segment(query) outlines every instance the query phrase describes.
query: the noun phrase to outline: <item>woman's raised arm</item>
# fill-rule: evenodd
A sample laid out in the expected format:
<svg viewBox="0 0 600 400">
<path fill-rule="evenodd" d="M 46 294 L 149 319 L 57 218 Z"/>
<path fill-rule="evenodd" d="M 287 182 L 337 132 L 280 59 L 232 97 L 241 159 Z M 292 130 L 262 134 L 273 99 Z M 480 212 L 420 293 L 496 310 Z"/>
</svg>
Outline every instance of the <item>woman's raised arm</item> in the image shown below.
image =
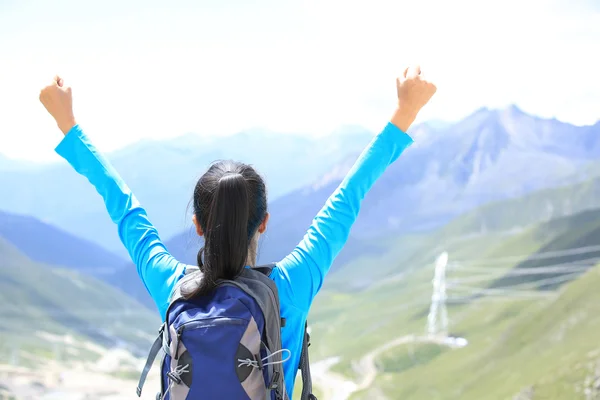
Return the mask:
<svg viewBox="0 0 600 400">
<path fill-rule="evenodd" d="M 347 241 L 352 226 L 356 220 L 363 200 L 369 190 L 390 164 L 394 162 L 413 141 L 406 132 L 421 108 L 426 104 L 436 91 L 435 86 L 422 78 L 420 71 L 420 67 L 405 70 L 402 77 L 397 80 L 398 100 L 398 107 L 391 121 L 371 142 L 360 156 L 339 186 L 329 198 L 324 206 L 314 219 L 303 239 L 293 251 L 277 265 L 273 273 L 281 275 L 275 277 L 286 290 L 280 290 L 280 296 L 290 296 L 287 300 L 298 308 L 307 312 L 314 297 L 321 288 L 323 281 L 333 262 Z"/>
<path fill-rule="evenodd" d="M 117 224 L 119 236 L 136 266 L 138 273 L 158 307 L 164 320 L 170 294 L 175 284 L 185 272 L 185 265 L 175 260 L 165 248 L 156 230 L 149 220 L 146 213 L 128 187 L 106 158 L 98 151 L 73 118 L 71 89 L 63 85 L 63 80 L 56 76 L 52 83 L 41 91 L 39 99 L 54 118 L 65 136 L 56 149 L 57 153 L 69 162 L 76 171 L 88 179 L 102 197 L 112 221 Z"/>
</svg>

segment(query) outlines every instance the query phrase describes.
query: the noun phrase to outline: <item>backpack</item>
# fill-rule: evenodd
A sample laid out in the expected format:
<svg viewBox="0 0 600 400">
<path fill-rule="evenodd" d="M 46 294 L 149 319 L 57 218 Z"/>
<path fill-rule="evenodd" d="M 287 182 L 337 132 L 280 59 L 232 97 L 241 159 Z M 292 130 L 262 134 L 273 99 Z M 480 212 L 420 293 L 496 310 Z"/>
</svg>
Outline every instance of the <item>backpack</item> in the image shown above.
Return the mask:
<svg viewBox="0 0 600 400">
<path fill-rule="evenodd" d="M 161 362 L 161 391 L 156 395 L 157 400 L 212 399 L 289 400 L 285 384 L 282 365 L 290 351 L 281 347 L 281 330 L 285 325 L 285 319 L 281 319 L 277 287 L 269 276 L 275 264 L 244 269 L 239 277 L 234 280 L 220 280 L 210 296 L 186 300 L 182 297 L 182 289 L 196 286 L 203 275 L 198 267 L 187 267 L 186 274 L 177 284 L 171 297 L 165 320 L 150 351 L 136 390 L 139 398 L 149 370 L 162 349 L 164 353 Z M 302 373 L 302 400 L 317 400 L 313 394 L 308 355 L 310 340 L 306 325 L 299 368 Z"/>
</svg>

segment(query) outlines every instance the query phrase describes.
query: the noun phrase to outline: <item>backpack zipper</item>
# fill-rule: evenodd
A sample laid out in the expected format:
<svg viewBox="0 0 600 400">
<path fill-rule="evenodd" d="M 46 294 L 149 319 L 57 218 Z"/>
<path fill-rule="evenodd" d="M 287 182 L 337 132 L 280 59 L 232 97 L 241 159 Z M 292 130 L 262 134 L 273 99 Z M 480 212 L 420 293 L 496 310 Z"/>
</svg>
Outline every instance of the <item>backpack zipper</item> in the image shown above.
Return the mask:
<svg viewBox="0 0 600 400">
<path fill-rule="evenodd" d="M 214 317 L 210 318 L 206 318 L 201 320 L 194 320 L 181 324 L 177 330 L 178 337 L 180 337 L 183 331 L 189 329 L 194 329 L 207 326 L 225 324 L 230 324 L 241 325 L 248 322 L 246 319 L 234 317 Z"/>
</svg>

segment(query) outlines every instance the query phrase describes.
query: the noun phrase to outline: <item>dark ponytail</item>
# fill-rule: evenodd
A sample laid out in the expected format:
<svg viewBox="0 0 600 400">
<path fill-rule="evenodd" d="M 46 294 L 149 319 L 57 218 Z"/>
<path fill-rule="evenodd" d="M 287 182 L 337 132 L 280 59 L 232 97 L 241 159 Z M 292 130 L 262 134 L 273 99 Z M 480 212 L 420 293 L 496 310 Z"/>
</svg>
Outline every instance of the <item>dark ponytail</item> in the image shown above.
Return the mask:
<svg viewBox="0 0 600 400">
<path fill-rule="evenodd" d="M 210 293 L 219 279 L 235 279 L 246 265 L 249 258 L 249 249 L 253 238 L 266 213 L 266 192 L 264 182 L 252 167 L 244 164 L 229 161 L 213 164 L 197 183 L 194 193 L 194 213 L 204 232 L 204 247 L 198 252 L 198 264 L 204 274 L 200 283 L 193 291 L 184 294 L 187 298 Z"/>
</svg>

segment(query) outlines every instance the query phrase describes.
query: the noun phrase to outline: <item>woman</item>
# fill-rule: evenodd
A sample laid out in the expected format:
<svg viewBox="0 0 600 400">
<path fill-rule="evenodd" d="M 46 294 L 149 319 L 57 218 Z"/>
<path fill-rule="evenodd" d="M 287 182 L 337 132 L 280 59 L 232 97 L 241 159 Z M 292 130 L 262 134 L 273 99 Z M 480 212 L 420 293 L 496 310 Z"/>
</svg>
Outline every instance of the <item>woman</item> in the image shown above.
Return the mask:
<svg viewBox="0 0 600 400">
<path fill-rule="evenodd" d="M 306 318 L 313 300 L 323 283 L 323 279 L 347 240 L 351 227 L 356 219 L 364 196 L 389 165 L 413 142 L 406 132 L 421 109 L 436 92 L 435 86 L 423 78 L 419 66 L 405 69 L 401 77 L 396 80 L 398 104 L 390 121 L 365 149 L 343 181 L 316 216 L 303 239 L 289 255 L 277 263 L 270 276 L 279 291 L 281 317 L 286 319 L 286 328 L 282 330 L 282 347 L 291 350 L 291 355 L 284 364 L 285 385 L 291 398 L 300 356 Z M 87 178 L 103 198 L 110 217 L 117 226 L 119 235 L 136 266 L 138 273 L 156 304 L 163 320 L 169 304 L 169 298 L 176 284 L 185 274 L 186 266 L 172 257 L 162 243 L 157 232 L 148 219 L 145 211 L 107 159 L 95 148 L 76 121 L 73 114 L 71 89 L 57 75 L 50 85 L 41 90 L 40 100 L 65 136 L 56 149 L 57 153 L 67 160 L 76 171 Z M 209 293 L 217 279 L 231 279 L 238 275 L 244 267 L 255 264 L 259 236 L 265 232 L 269 218 L 264 181 L 251 166 L 235 162 L 220 162 L 212 165 L 199 180 L 193 194 L 193 221 L 198 235 L 205 236 L 205 246 L 198 258 L 207 279 L 192 296 Z"/>
</svg>

